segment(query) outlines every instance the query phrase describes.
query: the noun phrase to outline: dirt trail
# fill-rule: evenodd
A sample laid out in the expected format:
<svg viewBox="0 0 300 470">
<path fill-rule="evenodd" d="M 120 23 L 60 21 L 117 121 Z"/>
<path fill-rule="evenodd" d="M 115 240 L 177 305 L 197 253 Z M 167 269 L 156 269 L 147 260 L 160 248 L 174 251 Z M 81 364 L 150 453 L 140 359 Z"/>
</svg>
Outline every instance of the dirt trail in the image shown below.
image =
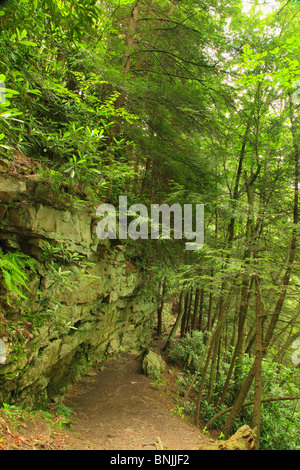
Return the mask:
<svg viewBox="0 0 300 470">
<path fill-rule="evenodd" d="M 150 379 L 143 374 L 141 364 L 141 358 L 133 354 L 126 354 L 111 362 L 107 362 L 84 377 L 71 389 L 64 403 L 73 410 L 71 433 L 76 440 L 70 448 L 83 449 L 108 450 L 164 450 L 194 450 L 201 449 L 210 439 L 202 435 L 198 429 L 186 420 L 170 411 L 175 406 L 164 388 L 155 386 Z M 169 379 L 170 375 L 166 369 L 164 378 Z"/>
</svg>

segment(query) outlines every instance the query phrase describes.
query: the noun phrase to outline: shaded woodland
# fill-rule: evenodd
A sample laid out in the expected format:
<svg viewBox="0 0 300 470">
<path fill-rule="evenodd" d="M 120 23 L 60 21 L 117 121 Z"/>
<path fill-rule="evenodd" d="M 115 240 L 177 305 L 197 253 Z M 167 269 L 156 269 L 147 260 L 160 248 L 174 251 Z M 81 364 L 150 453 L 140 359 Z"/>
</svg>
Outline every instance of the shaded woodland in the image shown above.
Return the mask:
<svg viewBox="0 0 300 470">
<path fill-rule="evenodd" d="M 157 315 L 157 334 L 162 335 L 165 306 L 172 299 L 175 323 L 164 349 L 187 373 L 184 385 L 183 407 L 196 418 L 206 421 L 208 429 L 218 426 L 226 439 L 245 423 L 257 430 L 256 449 L 299 449 L 299 337 L 300 310 L 299 221 L 300 6 L 298 1 L 252 2 L 213 0 L 81 0 L 24 0 L 0 5 L 0 80 L 2 84 L 0 115 L 0 153 L 2 161 L 12 161 L 17 154 L 35 163 L 35 175 L 50 184 L 59 205 L 71 208 L 88 207 L 92 210 L 104 201 L 117 206 L 119 195 L 126 195 L 130 204 L 205 204 L 205 243 L 200 251 L 186 251 L 184 239 L 130 240 L 120 242 L 130 246 L 130 259 L 140 269 L 151 274 L 152 282 L 142 288 L 159 299 Z M 14 256 L 3 246 L 0 250 L 0 269 L 3 286 L 21 301 L 26 292 L 26 279 L 21 273 L 30 270 L 30 259 Z"/>
</svg>

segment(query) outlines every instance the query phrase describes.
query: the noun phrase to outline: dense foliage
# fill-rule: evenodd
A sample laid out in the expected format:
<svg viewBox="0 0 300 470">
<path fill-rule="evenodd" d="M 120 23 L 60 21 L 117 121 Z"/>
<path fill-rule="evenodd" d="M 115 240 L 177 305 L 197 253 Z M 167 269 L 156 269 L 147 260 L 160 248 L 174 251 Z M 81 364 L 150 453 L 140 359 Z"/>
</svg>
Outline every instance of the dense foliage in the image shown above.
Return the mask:
<svg viewBox="0 0 300 470">
<path fill-rule="evenodd" d="M 262 366 L 264 377 L 264 396 L 274 397 L 273 401 L 263 403 L 261 409 L 261 449 L 266 450 L 299 450 L 300 446 L 299 426 L 300 418 L 299 408 L 296 400 L 280 401 L 274 398 L 278 397 L 290 397 L 297 396 L 298 391 L 296 370 L 278 363 L 264 360 Z M 209 424 L 208 429 L 221 428 L 225 423 L 228 412 L 237 390 L 241 387 L 251 367 L 251 359 L 245 353 L 242 358 L 242 366 L 237 377 L 230 384 L 225 402 L 219 407 L 218 402 L 225 384 L 226 378 L 230 364 L 230 350 L 224 357 L 215 382 L 213 395 L 203 400 L 202 413 L 202 419 Z M 184 377 L 177 381 L 177 385 L 183 390 L 183 395 L 189 386 L 202 358 L 205 348 L 202 332 L 194 331 L 192 335 L 188 334 L 184 337 L 177 340 L 172 345 L 169 356 L 174 363 L 181 366 L 186 373 Z M 254 388 L 252 388 L 247 397 L 249 404 L 243 407 L 234 426 L 234 430 L 245 424 L 251 423 L 253 412 Z M 188 414 L 195 413 L 195 405 L 188 395 L 183 401 L 184 408 Z M 206 397 L 210 395 L 210 381 L 207 377 L 205 384 Z M 192 389 L 197 393 L 200 379 L 196 379 Z M 216 411 L 220 412 L 228 410 L 215 421 L 213 419 L 216 415 Z"/>
<path fill-rule="evenodd" d="M 84 205 L 93 210 L 95 205 L 104 201 L 116 204 L 120 195 L 127 194 L 129 201 L 145 203 L 205 204 L 205 244 L 202 250 L 187 253 L 183 240 L 140 240 L 132 243 L 131 257 L 141 268 L 153 271 L 153 291 L 162 298 L 157 320 L 159 333 L 164 300 L 172 295 L 178 306 L 178 320 L 182 341 L 171 351 L 196 375 L 194 386 L 198 395 L 195 411 L 196 419 L 201 415 L 208 420 L 227 407 L 233 408 L 218 421 L 226 435 L 242 422 L 261 428 L 261 446 L 265 448 L 294 448 L 300 445 L 296 430 L 299 419 L 298 400 L 263 402 L 267 397 L 299 394 L 299 365 L 292 361 L 293 343 L 299 335 L 299 214 L 299 105 L 300 7 L 296 1 L 258 2 L 203 0 L 112 0 L 108 2 L 92 0 L 11 0 L 0 9 L 0 79 L 2 83 L 0 117 L 1 159 L 13 161 L 20 154 L 34 162 L 36 176 L 49 182 L 56 191 L 57 203 L 72 206 Z M 15 257 L 12 269 L 10 254 L 0 252 L 0 268 L 7 287 L 19 293 L 24 280 L 19 268 L 28 266 L 26 259 Z M 255 406 L 242 406 L 252 400 Z"/>
</svg>

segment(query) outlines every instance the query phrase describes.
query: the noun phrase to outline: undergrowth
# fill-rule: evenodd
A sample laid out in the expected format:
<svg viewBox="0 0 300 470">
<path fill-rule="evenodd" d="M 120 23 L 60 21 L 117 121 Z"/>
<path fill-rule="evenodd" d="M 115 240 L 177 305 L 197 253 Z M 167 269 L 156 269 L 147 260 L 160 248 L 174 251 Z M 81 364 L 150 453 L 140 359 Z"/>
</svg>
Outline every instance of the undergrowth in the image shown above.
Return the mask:
<svg viewBox="0 0 300 470">
<path fill-rule="evenodd" d="M 300 450 L 300 444 L 299 428 L 300 422 L 300 409 L 298 400 L 291 401 L 274 401 L 261 404 L 261 429 L 260 446 L 262 450 Z M 200 411 L 202 420 L 206 423 L 220 411 L 232 406 L 237 392 L 240 388 L 254 360 L 244 354 L 241 359 L 241 368 L 239 376 L 230 382 L 226 399 L 221 407 L 216 407 L 224 386 L 229 365 L 229 361 L 223 360 L 220 366 L 211 399 L 207 400 L 209 384 L 209 377 L 207 378 Z M 205 349 L 202 332 L 194 331 L 192 335 L 188 334 L 177 340 L 173 340 L 169 355 L 170 360 L 181 366 L 186 376 L 176 383 L 183 391 L 183 396 L 194 376 Z M 299 369 L 296 368 L 292 370 L 282 364 L 278 364 L 264 359 L 263 364 L 263 398 L 295 396 L 299 395 Z M 253 417 L 253 406 L 250 405 L 242 408 L 234 426 L 233 432 L 243 425 L 248 424 L 251 428 Z M 182 398 L 182 405 L 187 414 L 195 414 L 195 405 L 194 400 Z M 213 423 L 212 428 L 222 428 L 228 415 L 227 413 Z M 201 370 L 195 382 L 193 389 L 196 397 L 201 377 Z M 253 400 L 254 394 L 254 385 L 247 396 L 247 401 Z"/>
<path fill-rule="evenodd" d="M 19 406 L 3 403 L 0 409 L 0 450 L 66 450 L 64 434 L 66 427 L 70 425 L 69 414 L 68 410 L 62 409 L 58 409 L 52 413 L 42 410 L 30 410 L 24 409 Z"/>
</svg>

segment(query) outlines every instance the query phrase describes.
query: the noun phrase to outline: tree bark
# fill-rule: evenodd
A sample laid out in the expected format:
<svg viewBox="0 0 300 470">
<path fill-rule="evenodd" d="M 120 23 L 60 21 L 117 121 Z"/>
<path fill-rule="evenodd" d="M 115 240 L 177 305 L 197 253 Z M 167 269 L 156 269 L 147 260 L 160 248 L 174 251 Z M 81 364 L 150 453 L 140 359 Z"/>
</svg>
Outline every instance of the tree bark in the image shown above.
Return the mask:
<svg viewBox="0 0 300 470">
<path fill-rule="evenodd" d="M 158 306 L 157 315 L 157 336 L 161 336 L 162 332 L 162 314 L 164 305 L 164 301 L 166 292 L 166 288 L 167 282 L 166 284 L 166 280 L 165 276 L 162 280 L 161 286 L 161 290 L 160 295 L 161 296 L 160 305 Z"/>
<path fill-rule="evenodd" d="M 200 290 L 199 288 L 196 288 L 195 295 L 194 304 L 194 308 L 192 320 L 191 325 L 191 330 L 195 330 L 197 326 L 197 316 L 199 304 L 199 300 Z"/>
<path fill-rule="evenodd" d="M 299 199 L 299 147 L 297 143 L 294 123 L 292 111 L 292 105 L 290 101 L 290 112 L 291 130 L 293 138 L 295 165 L 293 215 L 293 221 L 294 227 L 292 233 L 291 241 L 288 256 L 287 265 L 281 283 L 281 291 L 273 312 L 265 335 L 263 339 L 262 352 L 264 356 L 270 343 L 282 309 L 283 304 L 285 299 L 295 257 L 297 234 L 297 228 L 299 217 L 298 209 Z M 228 436 L 244 402 L 255 375 L 256 368 L 254 363 L 249 372 L 233 407 L 223 429 L 225 436 Z"/>
<path fill-rule="evenodd" d="M 164 347 L 163 348 L 164 351 L 167 351 L 173 338 L 174 338 L 177 331 L 181 323 L 183 314 L 184 314 L 184 290 L 182 290 L 180 294 L 180 301 L 179 299 L 180 309 L 178 315 L 171 331 L 167 341 Z"/>
<path fill-rule="evenodd" d="M 261 303 L 261 295 L 259 283 L 259 278 L 257 275 L 255 279 L 256 289 L 255 311 L 256 315 L 256 345 L 255 368 L 255 387 L 254 396 L 253 419 L 253 426 L 256 430 L 255 447 L 256 450 L 259 450 L 260 444 L 260 426 L 261 410 L 262 388 L 262 360 L 263 356 L 262 341 L 262 324 Z"/>
<path fill-rule="evenodd" d="M 235 284 L 233 284 L 231 289 L 228 293 L 225 301 L 222 306 L 222 310 L 221 310 L 217 325 L 207 344 L 206 350 L 202 360 L 200 362 L 191 384 L 185 396 L 187 398 L 193 386 L 200 371 L 203 362 L 205 358 L 204 371 L 203 369 L 201 380 L 199 387 L 198 396 L 196 404 L 196 414 L 195 419 L 196 425 L 198 424 L 203 390 L 207 372 L 209 364 L 215 341 L 217 340 L 219 336 L 220 330 L 222 326 L 225 314 L 230 301 L 232 292 Z"/>
</svg>

